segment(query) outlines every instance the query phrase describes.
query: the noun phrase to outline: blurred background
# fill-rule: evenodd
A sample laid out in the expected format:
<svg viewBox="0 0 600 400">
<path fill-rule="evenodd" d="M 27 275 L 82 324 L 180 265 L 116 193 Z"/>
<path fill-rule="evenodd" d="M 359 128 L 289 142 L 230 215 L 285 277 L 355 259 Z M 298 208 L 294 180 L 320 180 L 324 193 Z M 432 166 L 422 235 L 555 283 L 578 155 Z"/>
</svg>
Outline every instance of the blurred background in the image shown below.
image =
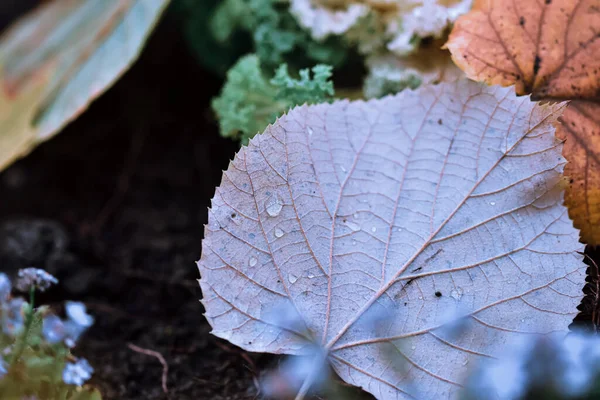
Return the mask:
<svg viewBox="0 0 600 400">
<path fill-rule="evenodd" d="M 233 399 L 252 398 L 255 394 L 253 363 L 268 361 L 243 354 L 208 335 L 209 327 L 202 315 L 195 262 L 199 257 L 207 206 L 224 169 L 239 145 L 219 136 L 217 126 L 209 113 L 209 101 L 220 89 L 222 77 L 205 69 L 192 52 L 183 36 L 182 20 L 174 2 L 150 38 L 138 62 L 107 92 L 91 105 L 90 109 L 58 135 L 0 174 L 0 265 L 8 271 L 29 266 L 45 269 L 59 278 L 62 283 L 39 298 L 59 311 L 66 299 L 84 301 L 97 321 L 76 350 L 77 355 L 87 358 L 97 371 L 90 384 L 99 386 L 105 399 Z M 40 2 L 34 0 L 3 0 L 0 4 L 0 30 Z M 127 347 L 128 343 L 162 352 L 169 364 L 169 398 L 161 389 L 162 366 L 156 359 L 135 353 Z"/>
</svg>

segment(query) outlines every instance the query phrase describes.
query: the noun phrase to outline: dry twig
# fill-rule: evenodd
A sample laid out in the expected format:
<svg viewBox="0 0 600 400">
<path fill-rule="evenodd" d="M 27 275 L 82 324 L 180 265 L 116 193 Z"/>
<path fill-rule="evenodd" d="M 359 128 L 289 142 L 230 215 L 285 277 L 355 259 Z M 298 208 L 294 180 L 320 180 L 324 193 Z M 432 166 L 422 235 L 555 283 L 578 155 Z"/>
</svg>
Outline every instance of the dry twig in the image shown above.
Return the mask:
<svg viewBox="0 0 600 400">
<path fill-rule="evenodd" d="M 162 388 L 164 393 L 167 394 L 168 392 L 167 382 L 168 370 L 168 365 L 166 361 L 162 355 L 158 352 L 151 350 L 142 348 L 128 342 L 128 347 L 132 350 L 139 353 L 147 355 L 152 356 L 158 359 L 161 364 L 163 368 L 162 377 Z"/>
</svg>

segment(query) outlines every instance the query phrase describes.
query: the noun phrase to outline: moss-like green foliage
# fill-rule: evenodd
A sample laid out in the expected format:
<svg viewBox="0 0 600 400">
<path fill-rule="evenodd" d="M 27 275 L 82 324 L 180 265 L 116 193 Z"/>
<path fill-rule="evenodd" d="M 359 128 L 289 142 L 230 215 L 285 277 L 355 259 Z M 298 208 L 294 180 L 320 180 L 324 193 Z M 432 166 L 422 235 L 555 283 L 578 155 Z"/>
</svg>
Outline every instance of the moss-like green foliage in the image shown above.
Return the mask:
<svg viewBox="0 0 600 400">
<path fill-rule="evenodd" d="M 344 63 L 350 47 L 338 38 L 330 38 L 320 42 L 313 40 L 307 31 L 302 29 L 289 11 L 289 3 L 278 0 L 224 0 L 220 1 L 208 0 L 199 1 L 193 0 L 179 0 L 174 4 L 183 21 L 184 31 L 188 42 L 200 61 L 212 71 L 222 74 L 234 63 L 240 55 L 252 52 L 257 55 L 264 68 L 272 69 L 285 62 L 299 68 L 315 63 L 326 63 L 337 67 Z"/>
<path fill-rule="evenodd" d="M 299 71 L 299 75 L 300 79 L 291 78 L 286 64 L 282 64 L 276 71 L 275 75 L 269 82 L 277 88 L 277 98 L 286 102 L 292 106 L 307 103 L 311 104 L 325 101 L 334 94 L 333 84 L 330 80 L 332 73 L 332 67 L 325 65 L 316 65 L 311 70 L 307 69 L 303 69 Z M 309 76 L 312 70 L 313 77 Z"/>
<path fill-rule="evenodd" d="M 213 100 L 212 106 L 219 120 L 220 130 L 223 136 L 241 139 L 242 144 L 246 144 L 251 137 L 263 130 L 279 116 L 292 107 L 306 103 L 310 104 L 328 101 L 334 94 L 333 84 L 331 81 L 332 67 L 324 65 L 318 65 L 310 69 L 299 70 L 299 80 L 290 76 L 286 64 L 280 65 L 273 78 L 269 80 L 262 72 L 259 57 L 255 55 L 244 56 L 228 73 L 226 82 L 219 97 Z"/>
</svg>

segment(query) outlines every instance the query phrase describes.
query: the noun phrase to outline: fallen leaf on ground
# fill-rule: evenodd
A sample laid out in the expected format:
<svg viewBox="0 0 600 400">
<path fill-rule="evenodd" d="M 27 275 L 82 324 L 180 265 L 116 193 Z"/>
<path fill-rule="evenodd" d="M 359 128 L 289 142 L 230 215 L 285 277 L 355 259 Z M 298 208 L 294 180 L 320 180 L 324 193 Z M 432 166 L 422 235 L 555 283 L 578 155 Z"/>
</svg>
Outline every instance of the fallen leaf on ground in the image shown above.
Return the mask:
<svg viewBox="0 0 600 400">
<path fill-rule="evenodd" d="M 485 82 L 489 84 L 516 85 L 517 94 L 532 94 L 533 99 L 550 99 L 597 98 L 600 87 L 600 60 L 597 56 L 600 52 L 600 5 L 597 0 L 554 0 L 550 1 L 530 0 L 516 1 L 494 0 L 478 0 L 471 11 L 458 19 L 446 45 L 450 50 L 457 65 L 472 79 Z"/>
<path fill-rule="evenodd" d="M 455 398 L 470 366 L 479 359 L 497 356 L 508 341 L 533 333 L 565 335 L 582 298 L 585 272 L 578 235 L 563 206 L 561 142 L 554 137 L 554 124 L 565 104 L 538 105 L 508 89 L 461 80 L 399 93 L 379 100 L 334 103 L 295 108 L 243 147 L 231 163 L 213 197 L 199 264 L 203 302 L 213 334 L 250 351 L 307 356 L 317 343 L 338 375 L 350 384 L 360 386 L 380 399 Z M 468 326 L 461 335 L 454 334 L 457 320 Z"/>
<path fill-rule="evenodd" d="M 115 82 L 137 58 L 145 41 L 167 4 L 169 0 L 57 0 L 44 4 L 10 28 L 0 39 L 0 95 L 2 108 L 0 114 L 0 170 L 19 157 L 25 155 L 38 143 L 51 137 L 85 110 L 89 104 Z M 36 88 L 34 96 L 31 91 L 32 86 Z"/>
<path fill-rule="evenodd" d="M 594 102 L 580 101 L 574 101 L 569 104 L 560 120 L 562 122 L 557 131 L 558 137 L 565 138 L 564 153 L 569 156 L 569 162 L 565 168 L 565 174 L 570 180 L 571 185 L 566 196 L 566 202 L 569 206 L 569 213 L 577 228 L 581 229 L 581 238 L 583 242 L 595 245 L 600 245 L 600 104 Z"/>
<path fill-rule="evenodd" d="M 576 109 L 565 111 L 565 119 L 573 123 L 589 123 L 589 126 L 578 125 L 574 127 L 569 125 L 561 128 L 561 137 L 566 139 L 564 155 L 570 164 L 566 172 L 572 183 L 567 190 L 566 202 L 576 226 L 581 228 L 581 239 L 591 245 L 600 245 L 600 218 L 598 208 L 600 201 L 600 169 L 598 165 L 600 142 L 597 138 L 599 125 L 592 119 L 582 115 L 580 110 L 600 111 L 600 106 L 594 103 L 600 99 L 600 5 L 596 0 L 511 1 L 492 0 L 477 1 L 473 10 L 458 20 L 446 46 L 451 50 L 455 62 L 473 79 L 484 81 L 489 84 L 514 85 L 518 94 L 531 94 L 534 100 L 583 99 L 591 102 L 577 101 Z"/>
</svg>

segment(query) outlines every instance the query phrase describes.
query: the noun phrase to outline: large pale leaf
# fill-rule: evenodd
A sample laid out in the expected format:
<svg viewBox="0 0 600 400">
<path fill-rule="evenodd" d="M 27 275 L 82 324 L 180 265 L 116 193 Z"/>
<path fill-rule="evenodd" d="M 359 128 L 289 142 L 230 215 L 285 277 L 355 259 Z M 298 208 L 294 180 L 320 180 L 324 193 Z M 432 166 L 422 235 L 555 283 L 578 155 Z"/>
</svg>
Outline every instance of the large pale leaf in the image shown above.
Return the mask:
<svg viewBox="0 0 600 400">
<path fill-rule="evenodd" d="M 302 329 L 280 323 L 282 304 L 293 305 L 316 341 L 327 350 L 329 362 L 343 379 L 384 399 L 422 398 L 433 399 L 454 397 L 473 360 L 497 355 L 507 341 L 529 333 L 565 334 L 582 296 L 585 274 L 577 234 L 562 203 L 561 174 L 563 168 L 562 145 L 555 137 L 553 125 L 565 104 L 537 105 L 525 97 L 517 98 L 509 88 L 489 87 L 463 80 L 409 91 L 379 100 L 347 102 L 296 108 L 240 150 L 225 173 L 212 203 L 199 266 L 206 313 L 214 334 L 250 351 L 304 354 L 312 347 Z M 471 328 L 456 338 L 444 327 L 455 315 L 466 315 Z"/>
<path fill-rule="evenodd" d="M 86 109 L 90 102 L 102 93 L 119 78 L 138 56 L 142 46 L 169 1 L 168 0 L 55 0 L 45 4 L 20 21 L 0 38 L 0 79 L 2 83 L 0 101 L 0 171 L 15 159 L 27 153 L 39 142 L 49 138 Z"/>
<path fill-rule="evenodd" d="M 511 1 L 499 0 L 477 0 L 473 10 L 458 19 L 447 44 L 457 65 L 463 69 L 469 77 L 492 84 L 514 85 L 518 94 L 532 94 L 533 99 L 585 99 L 572 104 L 573 109 L 565 112 L 568 124 L 561 127 L 561 135 L 567 142 L 564 154 L 569 163 L 567 172 L 572 183 L 567 190 L 566 202 L 576 226 L 581 229 L 581 239 L 591 245 L 600 245 L 600 170 L 597 166 L 600 143 L 594 136 L 598 131 L 597 123 L 580 113 L 584 108 L 590 116 L 600 112 L 600 57 L 600 3 L 596 0 L 556 0 L 543 2 L 536 0 Z"/>
</svg>

